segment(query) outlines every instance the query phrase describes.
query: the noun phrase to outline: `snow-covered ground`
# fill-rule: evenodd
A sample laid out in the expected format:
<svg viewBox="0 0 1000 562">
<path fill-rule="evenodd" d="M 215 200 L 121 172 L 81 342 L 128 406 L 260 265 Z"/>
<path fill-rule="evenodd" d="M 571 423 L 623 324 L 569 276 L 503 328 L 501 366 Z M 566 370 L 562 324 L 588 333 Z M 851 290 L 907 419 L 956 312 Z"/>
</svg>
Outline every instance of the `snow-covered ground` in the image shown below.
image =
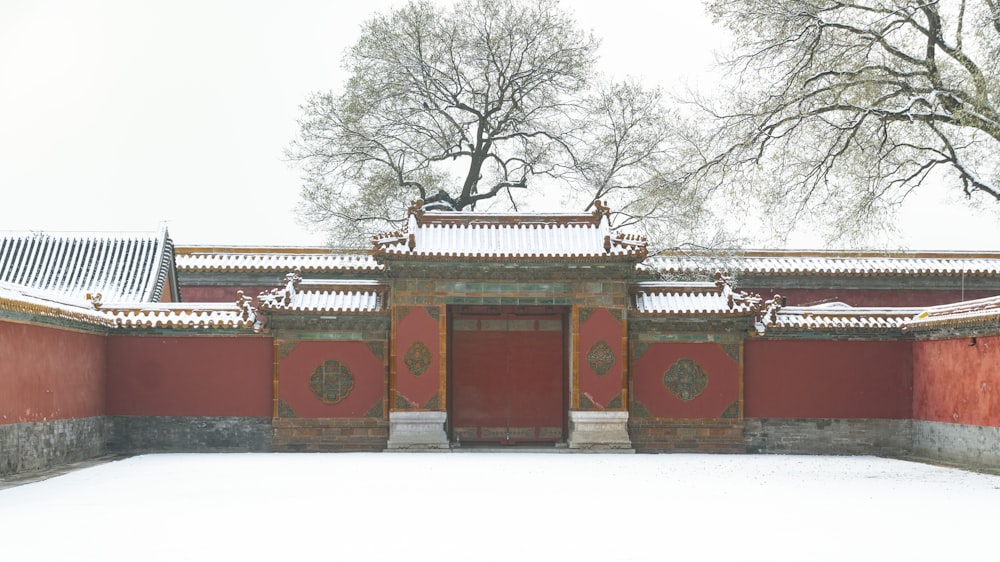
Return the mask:
<svg viewBox="0 0 1000 562">
<path fill-rule="evenodd" d="M 0 491 L 0 560 L 391 560 L 395 561 L 566 560 L 790 560 L 986 560 L 998 557 L 997 536 L 1000 529 L 1000 477 L 874 457 L 553 454 L 549 453 L 383 454 L 174 454 L 140 456 L 96 466 L 40 482 Z"/>
</svg>

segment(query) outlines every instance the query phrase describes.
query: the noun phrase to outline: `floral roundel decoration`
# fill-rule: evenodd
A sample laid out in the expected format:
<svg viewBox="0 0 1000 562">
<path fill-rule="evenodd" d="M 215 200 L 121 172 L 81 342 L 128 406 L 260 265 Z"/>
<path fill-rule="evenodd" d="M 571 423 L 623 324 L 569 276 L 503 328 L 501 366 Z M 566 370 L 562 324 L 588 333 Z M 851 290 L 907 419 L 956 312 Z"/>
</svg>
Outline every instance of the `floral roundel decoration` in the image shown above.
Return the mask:
<svg viewBox="0 0 1000 562">
<path fill-rule="evenodd" d="M 427 369 L 431 362 L 431 354 L 429 348 L 421 341 L 417 340 L 409 346 L 404 356 L 404 363 L 409 371 L 416 376 L 421 376 Z"/>
<path fill-rule="evenodd" d="M 354 382 L 354 377 L 348 368 L 343 364 L 336 360 L 331 359 L 326 361 L 316 369 L 310 378 L 310 388 L 316 397 L 326 404 L 335 404 L 346 398 L 353 388 Z"/>
<path fill-rule="evenodd" d="M 665 387 L 676 397 L 684 401 L 690 401 L 702 393 L 707 386 L 708 378 L 702 367 L 690 359 L 680 359 L 665 372 L 663 379 Z"/>
<path fill-rule="evenodd" d="M 589 350 L 586 357 L 588 364 L 598 377 L 602 377 L 608 373 L 615 361 L 615 355 L 609 344 L 603 340 L 598 340 Z"/>
</svg>

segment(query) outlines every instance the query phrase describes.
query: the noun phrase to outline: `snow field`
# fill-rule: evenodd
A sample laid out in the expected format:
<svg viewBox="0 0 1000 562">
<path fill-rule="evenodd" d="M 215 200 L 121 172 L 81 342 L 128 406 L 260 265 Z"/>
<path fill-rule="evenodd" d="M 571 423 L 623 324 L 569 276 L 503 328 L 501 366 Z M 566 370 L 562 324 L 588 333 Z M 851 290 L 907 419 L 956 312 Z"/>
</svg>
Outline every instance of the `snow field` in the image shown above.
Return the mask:
<svg viewBox="0 0 1000 562">
<path fill-rule="evenodd" d="M 0 560 L 289 560 L 293 559 L 430 561 L 533 560 L 615 561 L 620 560 L 944 560 L 987 559 L 996 553 L 996 537 L 1000 524 L 1000 477 L 889 459 L 864 457 L 507 453 L 362 453 L 354 454 L 168 454 L 140 456 L 88 468 L 56 478 L 0 491 Z"/>
</svg>

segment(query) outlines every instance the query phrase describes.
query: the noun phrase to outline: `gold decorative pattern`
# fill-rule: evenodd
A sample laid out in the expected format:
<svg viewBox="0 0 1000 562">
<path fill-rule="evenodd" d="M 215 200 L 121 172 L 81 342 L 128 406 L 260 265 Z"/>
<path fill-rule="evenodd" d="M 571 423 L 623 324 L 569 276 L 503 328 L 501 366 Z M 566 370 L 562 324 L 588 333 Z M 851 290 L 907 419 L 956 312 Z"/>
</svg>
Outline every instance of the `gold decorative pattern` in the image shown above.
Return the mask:
<svg viewBox="0 0 1000 562">
<path fill-rule="evenodd" d="M 586 322 L 596 309 L 589 307 L 581 307 L 579 310 L 579 322 L 582 324 Z"/>
<path fill-rule="evenodd" d="M 422 341 L 418 340 L 413 342 L 407 350 L 404 357 L 404 363 L 409 371 L 415 376 L 420 376 L 426 371 L 430 364 L 432 359 L 430 350 Z"/>
<path fill-rule="evenodd" d="M 278 400 L 278 418 L 296 418 L 297 415 L 292 407 L 287 402 L 283 400 Z"/>
<path fill-rule="evenodd" d="M 380 340 L 370 340 L 365 342 L 372 354 L 381 359 L 385 359 L 385 351 L 386 345 L 384 341 Z"/>
<path fill-rule="evenodd" d="M 700 365 L 690 359 L 680 359 L 665 372 L 663 379 L 665 387 L 675 396 L 681 400 L 686 401 L 692 400 L 701 394 L 708 385 L 708 377 Z"/>
<path fill-rule="evenodd" d="M 435 394 L 423 404 L 423 409 L 428 410 L 437 410 L 439 407 L 439 398 L 438 394 Z"/>
<path fill-rule="evenodd" d="M 364 417 L 369 418 L 374 418 L 383 419 L 384 417 L 383 399 L 380 397 L 364 415 Z"/>
<path fill-rule="evenodd" d="M 616 358 L 612 349 L 605 340 L 599 340 L 591 346 L 586 358 L 588 364 L 598 377 L 602 377 L 606 375 L 614 364 Z"/>
<path fill-rule="evenodd" d="M 737 401 L 731 404 L 724 410 L 720 416 L 720 418 L 727 419 L 739 419 L 739 402 Z"/>
<path fill-rule="evenodd" d="M 631 417 L 636 418 L 651 418 L 652 416 L 644 404 L 636 400 L 633 400 L 631 412 Z"/>
<path fill-rule="evenodd" d="M 277 345 L 278 355 L 279 360 L 283 359 L 291 353 L 297 345 L 299 343 L 296 341 L 284 340 L 279 340 Z"/>
<path fill-rule="evenodd" d="M 345 365 L 336 360 L 332 359 L 326 361 L 316 369 L 310 379 L 310 388 L 316 397 L 326 404 L 335 404 L 345 399 L 354 387 L 354 377 Z"/>
<path fill-rule="evenodd" d="M 740 347 L 739 343 L 719 343 L 725 353 L 735 362 L 739 362 L 739 351 Z"/>
</svg>

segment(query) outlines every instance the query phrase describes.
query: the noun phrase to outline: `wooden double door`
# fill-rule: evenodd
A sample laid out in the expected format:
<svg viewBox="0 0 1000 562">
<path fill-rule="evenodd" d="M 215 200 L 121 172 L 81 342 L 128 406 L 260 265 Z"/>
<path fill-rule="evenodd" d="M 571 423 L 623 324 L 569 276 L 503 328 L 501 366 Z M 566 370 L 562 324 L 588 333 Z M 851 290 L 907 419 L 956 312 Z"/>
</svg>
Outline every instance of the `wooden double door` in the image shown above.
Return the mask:
<svg viewBox="0 0 1000 562">
<path fill-rule="evenodd" d="M 558 442 L 565 440 L 567 389 L 566 312 L 561 307 L 515 307 L 459 306 L 450 310 L 450 421 L 452 441 L 456 443 L 483 443 L 504 444 Z"/>
</svg>

